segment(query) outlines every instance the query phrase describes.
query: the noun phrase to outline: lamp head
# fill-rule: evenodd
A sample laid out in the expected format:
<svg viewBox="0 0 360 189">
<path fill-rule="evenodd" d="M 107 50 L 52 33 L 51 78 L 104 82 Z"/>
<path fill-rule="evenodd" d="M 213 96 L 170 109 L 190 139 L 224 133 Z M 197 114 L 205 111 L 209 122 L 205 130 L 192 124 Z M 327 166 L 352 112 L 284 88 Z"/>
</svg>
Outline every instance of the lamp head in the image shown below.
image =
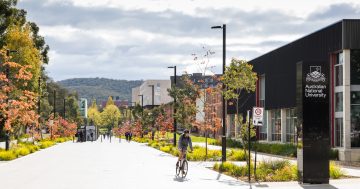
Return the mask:
<svg viewBox="0 0 360 189">
<path fill-rule="evenodd" d="M 212 26 L 211 29 L 222 29 L 222 26 Z"/>
</svg>

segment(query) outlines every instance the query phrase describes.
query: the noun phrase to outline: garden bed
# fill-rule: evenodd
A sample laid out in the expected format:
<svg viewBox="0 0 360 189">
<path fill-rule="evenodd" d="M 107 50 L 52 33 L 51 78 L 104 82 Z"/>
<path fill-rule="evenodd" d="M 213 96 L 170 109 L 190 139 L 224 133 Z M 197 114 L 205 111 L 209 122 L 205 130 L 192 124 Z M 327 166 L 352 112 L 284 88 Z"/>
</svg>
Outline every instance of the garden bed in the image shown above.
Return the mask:
<svg viewBox="0 0 360 189">
<path fill-rule="evenodd" d="M 57 144 L 58 143 L 62 143 L 73 139 L 71 138 L 57 138 L 53 140 L 46 139 L 39 141 L 34 144 L 31 142 L 19 142 L 16 144 L 14 144 L 10 150 L 6 151 L 4 149 L 0 149 L 0 161 L 8 161 L 13 160 L 18 158 L 35 152 L 39 150 L 47 148 Z"/>
<path fill-rule="evenodd" d="M 297 166 L 292 164 L 287 160 L 280 160 L 276 161 L 261 162 L 259 163 L 257 165 L 256 175 L 257 181 L 264 182 L 273 182 L 294 181 L 298 181 L 298 175 Z M 242 166 L 236 165 L 230 162 L 223 163 L 215 163 L 212 169 L 216 171 L 236 178 L 244 181 L 248 181 L 248 166 L 246 165 Z M 330 163 L 330 179 L 355 178 L 353 177 L 346 176 L 344 171 L 338 166 L 334 163 Z M 254 164 L 251 164 L 250 172 L 252 176 L 252 180 L 255 180 L 254 175 Z"/>
</svg>

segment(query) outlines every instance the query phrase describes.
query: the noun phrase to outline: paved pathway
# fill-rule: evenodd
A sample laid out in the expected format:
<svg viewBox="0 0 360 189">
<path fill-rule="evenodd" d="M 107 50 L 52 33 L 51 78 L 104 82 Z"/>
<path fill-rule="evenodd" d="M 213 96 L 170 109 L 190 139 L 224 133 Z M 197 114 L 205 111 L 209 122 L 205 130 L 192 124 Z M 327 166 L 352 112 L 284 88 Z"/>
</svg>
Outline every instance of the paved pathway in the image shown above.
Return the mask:
<svg viewBox="0 0 360 189">
<path fill-rule="evenodd" d="M 219 174 L 206 168 L 204 163 L 198 162 L 191 162 L 188 176 L 185 180 L 179 179 L 174 176 L 174 170 L 176 158 L 149 147 L 143 144 L 133 143 L 127 143 L 123 140 L 121 144 L 117 140 L 110 143 L 108 141 L 102 142 L 73 143 L 69 142 L 52 147 L 18 159 L 16 160 L 0 164 L 0 188 L 9 189 L 117 189 L 121 188 L 130 189 L 142 188 L 147 189 L 163 189 L 204 188 L 209 189 L 250 188 L 248 184 L 227 176 Z M 295 182 L 289 182 L 287 183 L 268 183 L 254 184 L 251 188 L 305 188 L 300 186 Z M 351 182 L 347 181 L 331 181 L 331 185 L 323 185 L 316 187 L 329 188 L 353 188 L 360 183 L 360 179 L 352 179 Z"/>
</svg>

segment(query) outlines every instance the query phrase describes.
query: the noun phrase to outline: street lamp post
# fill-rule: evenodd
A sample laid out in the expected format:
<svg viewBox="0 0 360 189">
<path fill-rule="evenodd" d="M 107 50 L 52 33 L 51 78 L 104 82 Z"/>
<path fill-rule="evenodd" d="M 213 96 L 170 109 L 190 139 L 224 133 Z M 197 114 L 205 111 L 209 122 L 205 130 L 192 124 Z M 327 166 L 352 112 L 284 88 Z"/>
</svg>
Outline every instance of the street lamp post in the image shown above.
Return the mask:
<svg viewBox="0 0 360 189">
<path fill-rule="evenodd" d="M 154 85 L 147 85 L 152 88 L 152 108 L 154 108 Z M 155 131 L 154 130 L 154 120 L 152 123 L 152 127 L 151 131 L 152 135 L 152 140 L 154 140 Z"/>
<path fill-rule="evenodd" d="M 173 114 L 174 124 L 173 122 L 174 126 L 174 131 L 173 142 L 173 146 L 176 146 L 176 140 L 177 124 L 177 120 L 175 116 L 176 112 L 177 112 L 176 105 L 176 97 L 174 97 L 174 105 L 173 109 L 174 113 L 173 111 L 174 116 Z M 174 86 L 176 89 L 176 83 L 177 77 L 176 68 L 178 67 L 174 66 L 171 66 L 167 68 L 173 68 L 174 70 Z"/>
<path fill-rule="evenodd" d="M 224 96 L 223 94 L 222 103 L 223 107 L 222 111 L 223 117 L 223 122 L 222 139 L 222 162 L 225 162 L 226 160 L 226 101 Z M 214 26 L 210 28 L 213 29 L 222 29 L 223 31 L 223 67 L 222 72 L 223 76 L 225 74 L 226 60 L 226 24 L 223 24 L 223 26 Z M 225 88 L 225 84 L 223 84 L 224 85 L 222 87 L 224 92 Z"/>
<path fill-rule="evenodd" d="M 38 127 L 40 134 L 42 140 L 43 138 L 42 132 L 41 121 L 41 100 L 42 96 L 41 83 L 41 78 L 42 80 L 41 76 L 39 76 L 38 81 L 38 88 L 39 92 L 38 103 L 38 115 L 39 115 L 38 119 L 39 129 Z"/>
<path fill-rule="evenodd" d="M 56 90 L 54 90 L 53 93 L 53 120 L 55 120 L 56 112 Z M 50 128 L 50 137 L 52 140 L 52 133 L 53 135 L 52 130 L 52 125 Z"/>
<path fill-rule="evenodd" d="M 64 98 L 63 101 L 63 117 L 65 120 L 66 116 L 66 98 Z"/>
<path fill-rule="evenodd" d="M 143 95 L 138 95 L 140 97 L 141 96 L 141 101 L 142 113 L 142 117 L 143 115 L 144 110 L 143 101 Z"/>
<path fill-rule="evenodd" d="M 141 96 L 141 100 L 142 114 L 142 119 L 144 119 L 144 112 L 143 99 L 143 95 L 139 95 L 137 96 Z M 141 138 L 143 138 L 143 131 L 141 134 Z"/>
</svg>

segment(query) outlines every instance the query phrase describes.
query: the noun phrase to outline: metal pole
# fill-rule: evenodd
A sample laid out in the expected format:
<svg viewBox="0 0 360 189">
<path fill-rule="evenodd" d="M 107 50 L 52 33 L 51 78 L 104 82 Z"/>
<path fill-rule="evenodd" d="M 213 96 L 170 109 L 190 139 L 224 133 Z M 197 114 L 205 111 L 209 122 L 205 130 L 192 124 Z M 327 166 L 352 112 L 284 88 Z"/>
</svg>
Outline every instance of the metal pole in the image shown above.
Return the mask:
<svg viewBox="0 0 360 189">
<path fill-rule="evenodd" d="M 6 131 L 5 136 L 5 150 L 8 151 L 10 147 L 10 135 L 9 131 Z M 9 87 L 10 77 L 9 79 L 10 75 L 10 71 L 9 66 L 8 64 L 6 67 L 5 73 L 6 71 L 6 77 L 8 80 L 8 85 Z M 7 97 L 6 102 L 8 105 L 9 99 L 9 92 L 7 91 L 6 93 Z M 9 50 L 5 51 L 7 52 L 7 56 L 9 56 L 10 51 Z M 6 121 L 5 119 L 4 122 L 4 126 L 6 122 Z"/>
<path fill-rule="evenodd" d="M 42 95 L 41 88 L 41 76 L 39 76 L 38 81 L 39 94 L 38 101 L 38 114 L 39 116 L 38 121 L 40 133 L 41 139 L 43 139 L 41 125 L 41 99 Z"/>
<path fill-rule="evenodd" d="M 250 184 L 251 178 L 251 170 L 250 172 L 251 166 L 251 154 L 250 149 L 251 145 L 250 147 L 251 143 L 250 145 L 251 142 L 250 137 L 251 137 L 250 128 L 250 117 L 251 112 L 252 111 L 248 110 L 248 180 Z"/>
<path fill-rule="evenodd" d="M 56 90 L 54 90 L 53 93 L 53 118 L 55 121 L 56 113 Z M 51 125 L 50 130 L 50 137 L 52 140 L 52 129 L 53 125 Z"/>
<path fill-rule="evenodd" d="M 177 102 L 176 97 L 174 97 L 174 117 L 173 115 L 174 123 L 174 135 L 173 146 L 176 146 L 176 140 L 177 124 L 177 120 L 175 114 L 176 116 L 177 110 L 176 106 Z M 177 81 L 176 83 L 177 79 L 177 68 L 178 67 L 174 66 L 174 86 L 176 89 L 177 85 L 176 87 Z"/>
<path fill-rule="evenodd" d="M 226 160 L 226 101 L 224 95 L 223 96 L 222 102 L 223 106 L 222 116 L 223 118 L 223 128 L 222 145 L 222 162 L 225 162 Z M 223 67 L 222 74 L 225 75 L 226 59 L 226 24 L 223 24 L 223 60 Z M 223 91 L 225 91 L 225 84 L 223 84 L 222 89 L 223 87 Z"/>
<path fill-rule="evenodd" d="M 152 108 L 154 108 L 154 85 L 151 85 L 152 89 Z M 152 121 L 152 128 L 151 132 L 152 136 L 152 139 L 153 141 L 155 136 L 153 135 L 155 135 L 154 128 L 154 121 Z"/>
<path fill-rule="evenodd" d="M 65 120 L 66 116 L 66 100 L 64 97 L 63 102 L 63 117 Z"/>
</svg>

